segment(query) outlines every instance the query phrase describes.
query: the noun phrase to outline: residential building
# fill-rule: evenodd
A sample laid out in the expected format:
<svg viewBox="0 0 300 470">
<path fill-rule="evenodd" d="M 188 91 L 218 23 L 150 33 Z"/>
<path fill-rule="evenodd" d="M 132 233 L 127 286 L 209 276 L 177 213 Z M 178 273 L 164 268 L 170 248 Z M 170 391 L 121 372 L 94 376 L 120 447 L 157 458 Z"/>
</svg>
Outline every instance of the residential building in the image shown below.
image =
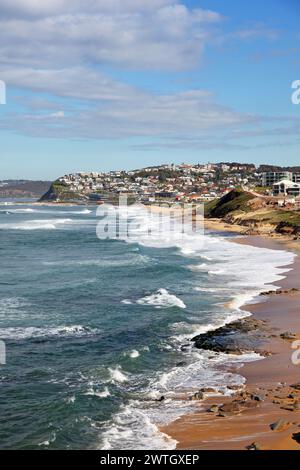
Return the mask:
<svg viewBox="0 0 300 470">
<path fill-rule="evenodd" d="M 273 184 L 273 195 L 276 196 L 289 196 L 296 197 L 300 196 L 300 184 L 294 182 L 286 179 Z"/>
<path fill-rule="evenodd" d="M 292 172 L 284 171 L 278 171 L 276 172 L 263 172 L 261 175 L 262 182 L 262 186 L 267 187 L 271 187 L 276 183 L 281 182 L 279 181 L 286 180 L 293 181 L 293 174 Z"/>
</svg>

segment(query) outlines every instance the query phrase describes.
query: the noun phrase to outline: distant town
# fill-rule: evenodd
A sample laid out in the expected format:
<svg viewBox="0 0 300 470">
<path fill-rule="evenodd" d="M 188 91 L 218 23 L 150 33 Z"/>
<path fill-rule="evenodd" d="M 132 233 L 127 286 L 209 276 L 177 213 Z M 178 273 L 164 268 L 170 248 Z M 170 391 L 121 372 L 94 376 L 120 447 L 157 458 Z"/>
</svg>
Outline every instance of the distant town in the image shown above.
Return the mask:
<svg viewBox="0 0 300 470">
<path fill-rule="evenodd" d="M 125 194 L 129 197 L 144 204 L 151 204 L 162 201 L 172 203 L 201 203 L 219 199 L 238 187 L 257 195 L 270 198 L 270 202 L 280 205 L 300 207 L 300 167 L 290 167 L 286 168 L 268 165 L 262 165 L 257 168 L 254 164 L 236 163 L 221 163 L 193 164 L 183 163 L 181 164 L 167 164 L 128 171 L 94 172 L 80 172 L 68 174 L 60 177 L 55 182 L 45 181 L 13 180 L 0 181 L 0 197 L 36 198 L 42 201 L 86 203 L 99 203 L 103 201 L 117 199 L 120 194 Z"/>
<path fill-rule="evenodd" d="M 162 201 L 192 203 L 212 201 L 225 195 L 237 187 L 241 187 L 246 191 L 256 192 L 261 195 L 284 199 L 283 204 L 300 204 L 300 167 L 284 168 L 265 165 L 257 167 L 253 164 L 235 163 L 223 163 L 191 164 L 183 163 L 178 165 L 169 164 L 127 171 L 95 172 L 81 172 L 65 175 L 57 179 L 51 186 L 50 190 L 43 196 L 42 200 L 61 202 L 66 201 L 99 202 L 116 197 L 121 194 L 125 194 L 145 204 L 149 204 Z"/>
</svg>

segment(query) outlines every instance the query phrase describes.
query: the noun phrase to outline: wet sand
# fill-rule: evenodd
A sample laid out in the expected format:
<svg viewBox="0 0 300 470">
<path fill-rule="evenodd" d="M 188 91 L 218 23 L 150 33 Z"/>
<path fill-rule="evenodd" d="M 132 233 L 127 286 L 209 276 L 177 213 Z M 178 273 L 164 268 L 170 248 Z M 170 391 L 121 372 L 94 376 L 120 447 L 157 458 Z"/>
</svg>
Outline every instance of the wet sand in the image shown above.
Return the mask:
<svg viewBox="0 0 300 470">
<path fill-rule="evenodd" d="M 273 354 L 259 361 L 245 364 L 242 368 L 237 369 L 233 368 L 229 369 L 242 375 L 246 378 L 245 392 L 267 395 L 263 401 L 259 402 L 255 408 L 246 410 L 232 416 L 220 417 L 215 413 L 208 412 L 208 408 L 213 404 L 219 405 L 232 402 L 235 398 L 214 397 L 198 403 L 199 411 L 183 417 L 161 430 L 179 442 L 176 449 L 197 450 L 246 450 L 253 442 L 257 443 L 257 447 L 263 450 L 300 450 L 300 444 L 292 438 L 294 433 L 300 433 L 300 411 L 289 411 L 282 408 L 295 401 L 287 398 L 294 391 L 289 386 L 300 381 L 300 365 L 292 364 L 292 341 L 281 339 L 280 334 L 287 332 L 293 332 L 300 339 L 300 292 L 262 297 L 261 303 L 244 306 L 245 310 L 251 311 L 256 319 L 267 321 L 268 333 L 264 342 L 262 349 Z M 300 247 L 300 242 L 278 241 L 257 236 L 237 238 L 235 242 L 268 248 L 294 250 L 296 254 Z M 286 274 L 286 278 L 278 282 L 278 287 L 286 289 L 300 288 L 300 259 L 298 255 L 293 265 L 288 267 L 292 270 Z M 272 431 L 270 425 L 280 419 L 285 420 L 287 429 L 278 432 Z"/>
</svg>

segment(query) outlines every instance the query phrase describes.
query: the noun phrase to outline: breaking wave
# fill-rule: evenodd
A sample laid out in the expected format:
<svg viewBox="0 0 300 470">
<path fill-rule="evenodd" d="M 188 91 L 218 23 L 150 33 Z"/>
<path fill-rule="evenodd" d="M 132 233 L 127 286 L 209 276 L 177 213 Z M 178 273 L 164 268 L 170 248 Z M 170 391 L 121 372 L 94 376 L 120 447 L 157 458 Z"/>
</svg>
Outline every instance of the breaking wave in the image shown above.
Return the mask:
<svg viewBox="0 0 300 470">
<path fill-rule="evenodd" d="M 54 230 L 58 228 L 70 225 L 74 222 L 72 219 L 53 219 L 43 220 L 32 220 L 24 222 L 16 223 L 0 224 L 0 230 L 22 230 L 26 231 L 35 230 Z"/>
<path fill-rule="evenodd" d="M 15 340 L 34 339 L 50 337 L 70 337 L 74 336 L 76 337 L 89 336 L 97 334 L 101 331 L 100 330 L 87 327 L 79 325 L 70 325 L 72 326 L 46 327 L 42 328 L 36 327 L 18 327 L 0 328 L 0 338 L 3 339 Z"/>
<path fill-rule="evenodd" d="M 152 306 L 158 309 L 176 307 L 183 309 L 186 309 L 186 306 L 183 301 L 174 295 L 170 294 L 166 289 L 159 289 L 156 293 L 149 295 L 139 299 L 135 302 L 128 299 L 125 299 L 121 302 L 128 305 L 134 303 L 141 305 Z"/>
</svg>

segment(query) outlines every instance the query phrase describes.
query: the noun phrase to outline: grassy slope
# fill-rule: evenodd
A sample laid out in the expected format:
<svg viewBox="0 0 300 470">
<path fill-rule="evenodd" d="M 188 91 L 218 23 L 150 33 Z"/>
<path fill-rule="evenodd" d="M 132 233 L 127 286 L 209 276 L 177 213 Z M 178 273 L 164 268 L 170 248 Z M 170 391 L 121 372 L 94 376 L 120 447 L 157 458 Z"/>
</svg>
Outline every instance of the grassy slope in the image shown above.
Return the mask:
<svg viewBox="0 0 300 470">
<path fill-rule="evenodd" d="M 205 215 L 208 217 L 218 218 L 222 218 L 229 214 L 237 212 L 248 212 L 252 209 L 246 204 L 252 199 L 254 199 L 254 196 L 239 189 L 235 189 L 226 195 L 222 198 L 211 202 L 206 205 L 205 210 Z"/>
<path fill-rule="evenodd" d="M 226 218 L 227 221 L 247 226 L 254 225 L 258 226 L 265 225 L 273 226 L 273 230 L 280 232 L 290 231 L 295 234 L 300 233 L 300 215 L 298 212 L 271 208 L 266 207 L 257 209 L 252 209 L 250 201 L 256 197 L 239 189 L 236 189 L 231 192 L 219 200 L 215 200 L 207 204 L 205 208 L 205 215 L 209 218 L 218 218 L 222 219 Z"/>
<path fill-rule="evenodd" d="M 43 195 L 40 200 L 41 201 L 54 201 L 58 199 L 62 201 L 64 201 L 68 202 L 68 200 L 78 200 L 82 199 L 82 197 L 79 193 L 71 192 L 68 186 L 63 184 L 58 181 L 54 181 L 56 182 L 53 182 L 48 192 Z"/>
</svg>

